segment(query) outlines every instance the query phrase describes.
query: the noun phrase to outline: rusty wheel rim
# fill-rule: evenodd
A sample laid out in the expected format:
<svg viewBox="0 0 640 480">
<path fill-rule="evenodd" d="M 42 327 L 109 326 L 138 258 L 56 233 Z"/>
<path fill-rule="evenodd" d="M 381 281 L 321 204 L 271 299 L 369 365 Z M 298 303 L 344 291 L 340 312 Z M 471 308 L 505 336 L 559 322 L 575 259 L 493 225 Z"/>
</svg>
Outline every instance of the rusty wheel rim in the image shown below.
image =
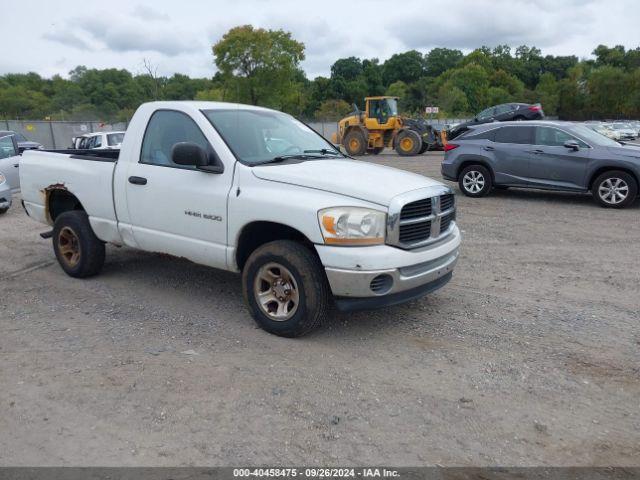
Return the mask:
<svg viewBox="0 0 640 480">
<path fill-rule="evenodd" d="M 58 236 L 58 249 L 61 256 L 69 267 L 73 267 L 77 265 L 80 259 L 81 250 L 80 249 L 79 239 L 76 233 L 70 227 L 63 227 Z"/>
<path fill-rule="evenodd" d="M 350 149 L 353 151 L 358 151 L 360 148 L 360 143 L 358 139 L 354 138 L 352 138 L 349 143 Z"/>
</svg>

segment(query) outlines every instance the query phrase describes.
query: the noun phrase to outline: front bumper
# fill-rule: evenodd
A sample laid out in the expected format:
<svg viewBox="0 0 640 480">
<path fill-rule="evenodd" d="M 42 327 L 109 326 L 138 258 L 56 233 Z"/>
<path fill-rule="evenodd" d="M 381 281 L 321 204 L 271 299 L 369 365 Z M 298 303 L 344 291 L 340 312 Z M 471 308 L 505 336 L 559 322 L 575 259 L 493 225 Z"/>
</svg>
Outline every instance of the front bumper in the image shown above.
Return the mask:
<svg viewBox="0 0 640 480">
<path fill-rule="evenodd" d="M 380 307 L 405 302 L 426 294 L 444 286 L 450 279 L 459 255 L 460 234 L 456 225 L 450 236 L 438 244 L 415 250 L 405 250 L 388 246 L 352 248 L 338 247 L 322 247 L 318 249 L 332 291 L 339 309 L 348 310 Z M 349 256 L 352 266 L 345 264 Z"/>
</svg>

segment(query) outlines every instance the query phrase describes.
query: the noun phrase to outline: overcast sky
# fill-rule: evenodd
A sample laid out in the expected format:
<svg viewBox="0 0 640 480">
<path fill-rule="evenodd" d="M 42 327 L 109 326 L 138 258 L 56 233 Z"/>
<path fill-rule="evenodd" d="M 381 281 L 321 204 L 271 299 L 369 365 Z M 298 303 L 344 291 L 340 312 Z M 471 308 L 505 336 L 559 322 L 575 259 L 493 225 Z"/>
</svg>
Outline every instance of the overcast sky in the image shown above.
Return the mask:
<svg viewBox="0 0 640 480">
<path fill-rule="evenodd" d="M 139 0 L 23 0 L 4 3 L 0 42 L 4 46 L 0 61 L 0 73 L 34 71 L 46 77 L 56 74 L 65 75 L 78 64 L 98 68 L 117 67 L 140 73 L 144 57 L 151 60 L 165 76 L 178 72 L 196 77 L 208 77 L 216 73 L 210 48 L 230 27 L 249 23 L 261 27 L 291 31 L 296 39 L 306 44 L 306 59 L 302 65 L 308 76 L 328 75 L 330 66 L 338 58 L 351 56 L 386 59 L 394 53 L 414 49 L 425 52 L 434 47 L 458 48 L 466 51 L 482 45 L 508 44 L 513 47 L 523 44 L 538 46 L 546 54 L 588 56 L 598 44 L 621 44 L 631 49 L 640 45 L 640 4 L 635 0 L 450 0 L 444 1 L 386 0 Z"/>
</svg>

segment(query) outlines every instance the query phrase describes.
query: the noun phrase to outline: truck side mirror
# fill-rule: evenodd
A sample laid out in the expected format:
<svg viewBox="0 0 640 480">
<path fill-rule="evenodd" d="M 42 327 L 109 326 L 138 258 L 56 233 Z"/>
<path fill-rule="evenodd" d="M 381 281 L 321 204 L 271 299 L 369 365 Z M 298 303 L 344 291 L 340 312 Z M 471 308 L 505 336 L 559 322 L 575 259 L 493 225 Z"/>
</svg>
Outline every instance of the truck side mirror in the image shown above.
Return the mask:
<svg viewBox="0 0 640 480">
<path fill-rule="evenodd" d="M 190 142 L 180 142 L 173 145 L 172 149 L 171 158 L 173 163 L 180 165 L 201 167 L 209 164 L 208 156 L 205 150 L 197 144 Z"/>
</svg>

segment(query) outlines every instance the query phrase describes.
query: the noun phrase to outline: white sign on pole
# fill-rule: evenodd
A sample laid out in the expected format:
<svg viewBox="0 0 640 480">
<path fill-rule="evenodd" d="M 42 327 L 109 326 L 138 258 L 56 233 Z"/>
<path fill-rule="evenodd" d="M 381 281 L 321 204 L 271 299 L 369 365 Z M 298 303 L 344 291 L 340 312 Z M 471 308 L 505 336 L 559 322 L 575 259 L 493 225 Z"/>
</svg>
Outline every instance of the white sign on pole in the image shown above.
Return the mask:
<svg viewBox="0 0 640 480">
<path fill-rule="evenodd" d="M 428 114 L 437 114 L 439 111 L 439 107 L 435 106 L 429 106 L 425 108 L 425 112 Z"/>
</svg>

